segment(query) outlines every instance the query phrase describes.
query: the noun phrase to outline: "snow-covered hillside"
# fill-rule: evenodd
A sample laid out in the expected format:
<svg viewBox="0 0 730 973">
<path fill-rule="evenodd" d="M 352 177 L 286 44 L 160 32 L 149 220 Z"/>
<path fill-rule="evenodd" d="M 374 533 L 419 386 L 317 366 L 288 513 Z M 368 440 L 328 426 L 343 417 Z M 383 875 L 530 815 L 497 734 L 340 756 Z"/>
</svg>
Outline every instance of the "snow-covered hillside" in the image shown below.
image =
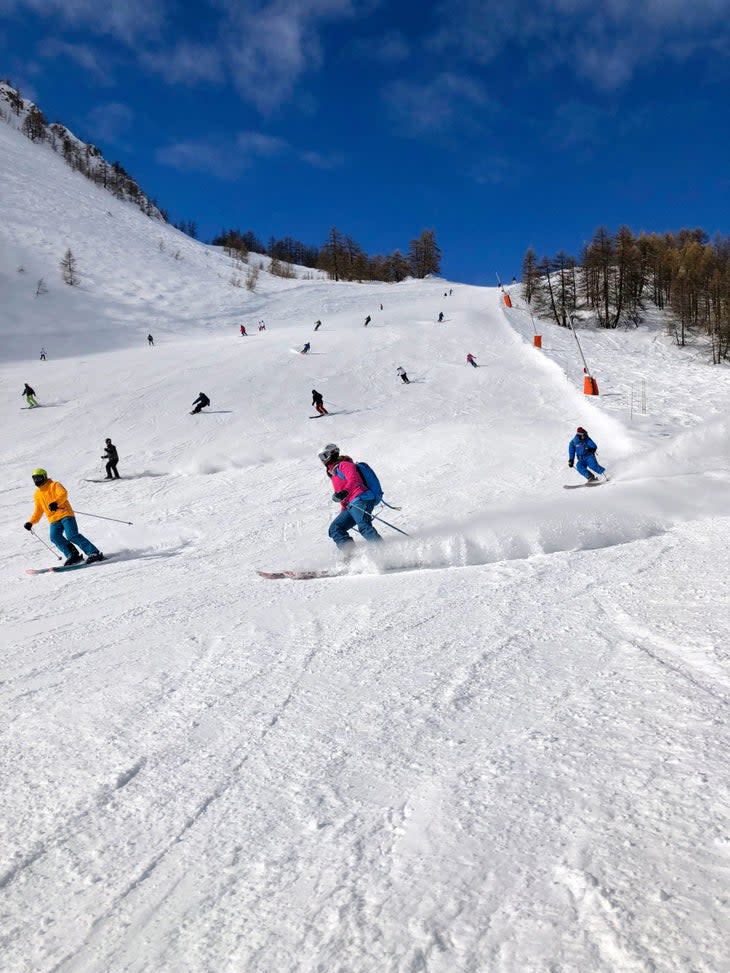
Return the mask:
<svg viewBox="0 0 730 973">
<path fill-rule="evenodd" d="M 231 260 L 107 196 L 11 129 L 0 125 L 0 232 L 2 456 L 2 733 L 0 867 L 2 969 L 8 973 L 404 971 L 505 973 L 728 970 L 728 576 L 729 372 L 684 360 L 658 332 L 586 333 L 582 339 L 603 395 L 586 399 L 571 335 L 551 328 L 537 352 L 525 309 L 504 310 L 498 291 L 433 280 L 378 286 L 261 277 L 255 294 L 230 286 Z M 326 530 L 335 509 L 317 451 L 328 440 L 373 465 L 396 509 L 380 513 L 412 538 L 382 528 L 387 544 L 360 552 L 344 577 L 306 582 L 263 580 L 255 568 L 325 567 L 338 561 Z M 27 576 L 23 568 L 54 563 L 51 553 L 21 527 L 32 510 L 31 470 L 39 465 L 67 486 L 82 530 L 111 560 L 73 573 Z M 579 424 L 590 429 L 612 482 L 595 489 L 562 490 L 580 479 L 567 465 L 567 442 Z M 102 481 L 100 456 L 107 435 L 119 446 L 121 481 Z M 83 278 L 78 289 L 62 284 L 57 263 L 70 245 Z M 332 416 L 312 420 L 311 389 L 322 391 Z M 23 383 L 34 386 L 44 409 L 21 409 Z M 211 409 L 191 417 L 190 404 L 201 390 L 212 398 Z M 50 293 L 33 296 L 41 276 Z"/>
</svg>

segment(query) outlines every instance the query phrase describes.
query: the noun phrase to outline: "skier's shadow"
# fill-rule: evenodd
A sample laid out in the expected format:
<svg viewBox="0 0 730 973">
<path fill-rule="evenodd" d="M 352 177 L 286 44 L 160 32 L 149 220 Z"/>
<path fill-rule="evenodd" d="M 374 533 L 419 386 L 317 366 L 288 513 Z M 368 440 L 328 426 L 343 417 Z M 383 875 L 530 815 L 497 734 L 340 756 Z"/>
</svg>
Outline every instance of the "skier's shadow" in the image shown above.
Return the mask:
<svg viewBox="0 0 730 973">
<path fill-rule="evenodd" d="M 224 414 L 231 413 L 234 411 L 232 410 L 203 410 L 208 414 Z"/>
</svg>

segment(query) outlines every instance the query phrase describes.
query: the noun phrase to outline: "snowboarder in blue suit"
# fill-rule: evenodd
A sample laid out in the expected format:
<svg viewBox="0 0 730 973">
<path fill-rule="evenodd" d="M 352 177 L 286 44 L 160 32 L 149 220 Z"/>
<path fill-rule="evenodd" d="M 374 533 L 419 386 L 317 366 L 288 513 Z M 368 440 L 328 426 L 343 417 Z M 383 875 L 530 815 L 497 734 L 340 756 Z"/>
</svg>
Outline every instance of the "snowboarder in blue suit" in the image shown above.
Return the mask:
<svg viewBox="0 0 730 973">
<path fill-rule="evenodd" d="M 589 483 L 594 482 L 598 479 L 593 473 L 604 474 L 605 470 L 598 462 L 596 458 L 597 445 L 589 436 L 586 430 L 582 427 L 578 427 L 575 435 L 569 444 L 569 458 L 568 465 L 572 468 L 576 459 L 575 468 Z"/>
</svg>

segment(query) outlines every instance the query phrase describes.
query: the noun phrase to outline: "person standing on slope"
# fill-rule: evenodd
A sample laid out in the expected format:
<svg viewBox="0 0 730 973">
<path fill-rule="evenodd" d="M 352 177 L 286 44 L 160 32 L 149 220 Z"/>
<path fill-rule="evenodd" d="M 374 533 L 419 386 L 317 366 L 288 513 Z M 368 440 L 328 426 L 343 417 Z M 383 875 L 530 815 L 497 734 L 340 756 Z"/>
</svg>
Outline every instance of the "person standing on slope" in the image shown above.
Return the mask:
<svg viewBox="0 0 730 973">
<path fill-rule="evenodd" d="M 439 312 L 438 321 L 439 323 L 443 322 L 444 318 L 444 314 L 443 312 Z"/>
<path fill-rule="evenodd" d="M 572 468 L 576 459 L 575 468 L 590 483 L 597 482 L 597 478 L 594 473 L 605 474 L 605 469 L 598 462 L 596 458 L 597 445 L 589 436 L 586 430 L 582 427 L 578 427 L 575 435 L 569 444 L 569 458 L 568 465 Z"/>
<path fill-rule="evenodd" d="M 192 403 L 193 409 L 190 415 L 198 414 L 203 408 L 207 407 L 211 404 L 210 400 L 206 394 L 201 392 L 194 402 Z"/>
<path fill-rule="evenodd" d="M 22 394 L 20 395 L 25 396 L 29 408 L 37 407 L 39 404 L 35 398 L 36 393 L 26 382 Z"/>
<path fill-rule="evenodd" d="M 46 352 L 45 348 L 41 348 L 40 356 L 40 360 L 46 361 Z"/>
<path fill-rule="evenodd" d="M 364 323 L 364 327 L 367 327 L 371 321 L 371 317 L 372 316 L 368 315 L 365 320 Z"/>
<path fill-rule="evenodd" d="M 240 327 L 240 332 L 241 336 L 247 336 L 247 332 L 245 326 L 242 324 Z"/>
<path fill-rule="evenodd" d="M 468 363 L 474 367 L 478 367 L 478 365 L 475 360 L 474 356 L 470 353 L 471 354 L 467 354 L 466 359 L 467 363 Z"/>
<path fill-rule="evenodd" d="M 407 374 L 403 368 L 400 365 L 396 370 L 402 381 L 406 384 L 410 384 L 410 380 L 408 378 Z"/>
<path fill-rule="evenodd" d="M 59 482 L 49 479 L 45 469 L 39 468 L 33 471 L 32 478 L 36 488 L 34 499 L 34 510 L 29 521 L 23 525 L 26 530 L 31 531 L 33 526 L 39 522 L 45 512 L 50 526 L 50 539 L 66 558 L 65 566 L 80 563 L 84 559 L 74 545 L 78 545 L 87 556 L 87 563 L 103 560 L 104 556 L 95 545 L 79 532 L 73 510 L 67 498 L 67 491 Z"/>
<path fill-rule="evenodd" d="M 329 443 L 317 454 L 325 467 L 333 489 L 332 500 L 340 503 L 341 512 L 330 524 L 328 534 L 340 550 L 347 550 L 354 542 L 348 531 L 355 527 L 367 542 L 380 542 L 382 538 L 372 524 L 372 511 L 376 503 L 375 495 L 367 487 L 356 465 L 350 456 L 342 455 L 337 445 Z"/>
<path fill-rule="evenodd" d="M 154 346 L 154 339 L 152 335 L 148 334 L 147 338 L 149 347 L 150 346 Z"/>
<path fill-rule="evenodd" d="M 312 404 L 320 415 L 330 415 L 324 406 L 322 394 L 315 390 L 312 390 Z"/>
<path fill-rule="evenodd" d="M 105 443 L 105 453 L 100 457 L 107 460 L 106 467 L 106 479 L 120 478 L 117 468 L 117 465 L 119 460 L 117 448 L 112 442 L 110 438 L 106 438 Z"/>
<path fill-rule="evenodd" d="M 322 325 L 322 321 L 318 319 L 315 323 L 314 331 L 316 332 Z"/>
</svg>

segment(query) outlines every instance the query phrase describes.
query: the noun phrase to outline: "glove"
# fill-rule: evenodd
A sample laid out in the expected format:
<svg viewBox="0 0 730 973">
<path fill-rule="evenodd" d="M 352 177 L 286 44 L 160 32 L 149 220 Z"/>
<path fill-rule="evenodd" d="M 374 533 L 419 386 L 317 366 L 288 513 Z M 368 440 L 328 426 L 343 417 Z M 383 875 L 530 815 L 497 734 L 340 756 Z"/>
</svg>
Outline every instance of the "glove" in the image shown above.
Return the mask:
<svg viewBox="0 0 730 973">
<path fill-rule="evenodd" d="M 58 503 L 54 501 L 49 504 L 49 510 L 52 512 L 56 512 L 58 509 Z"/>
<path fill-rule="evenodd" d="M 347 497 L 348 491 L 346 490 L 342 490 L 334 493 L 332 497 L 333 501 L 339 502 L 343 500 Z"/>
<path fill-rule="evenodd" d="M 26 530 L 31 531 L 33 526 L 32 522 L 27 522 L 23 525 Z"/>
<path fill-rule="evenodd" d="M 573 460 L 569 460 L 568 462 L 568 466 L 571 468 L 573 468 L 574 462 Z"/>
</svg>

